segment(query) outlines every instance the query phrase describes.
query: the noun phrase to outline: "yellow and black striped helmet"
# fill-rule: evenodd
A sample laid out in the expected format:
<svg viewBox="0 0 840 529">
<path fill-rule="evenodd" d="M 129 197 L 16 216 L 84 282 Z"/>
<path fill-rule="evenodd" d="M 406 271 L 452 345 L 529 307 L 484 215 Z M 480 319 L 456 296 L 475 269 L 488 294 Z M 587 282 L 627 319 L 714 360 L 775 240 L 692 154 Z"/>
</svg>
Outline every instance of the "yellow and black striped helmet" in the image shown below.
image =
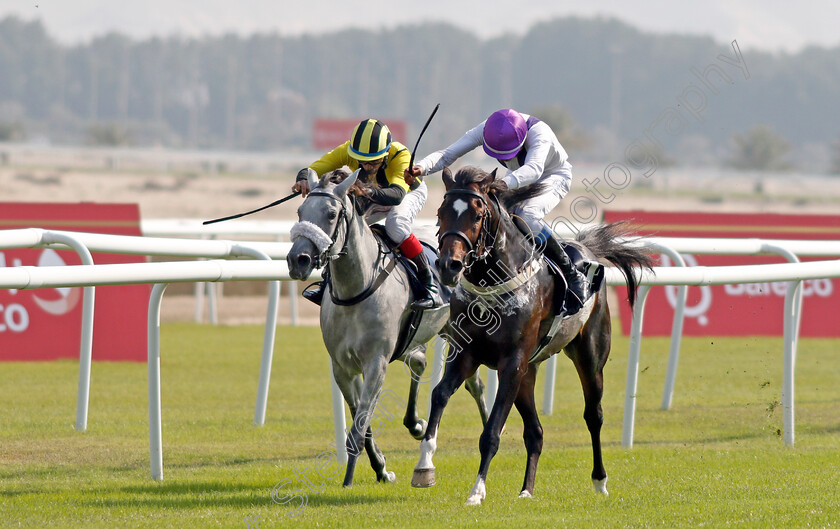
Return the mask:
<svg viewBox="0 0 840 529">
<path fill-rule="evenodd" d="M 348 153 L 350 157 L 360 161 L 367 161 L 376 160 L 385 156 L 388 152 L 392 141 L 390 130 L 385 124 L 373 119 L 367 119 L 358 124 L 354 129 L 348 147 Z"/>
</svg>

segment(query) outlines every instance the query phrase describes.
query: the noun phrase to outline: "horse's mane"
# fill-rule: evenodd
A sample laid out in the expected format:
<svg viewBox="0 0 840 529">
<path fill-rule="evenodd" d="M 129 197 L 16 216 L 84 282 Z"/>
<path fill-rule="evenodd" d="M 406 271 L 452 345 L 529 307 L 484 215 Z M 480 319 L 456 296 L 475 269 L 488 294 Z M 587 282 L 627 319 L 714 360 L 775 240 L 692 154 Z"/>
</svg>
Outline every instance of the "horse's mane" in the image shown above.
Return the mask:
<svg viewBox="0 0 840 529">
<path fill-rule="evenodd" d="M 500 180 L 495 180 L 487 186 L 486 192 L 493 193 L 499 199 L 499 203 L 508 211 L 517 204 L 525 200 L 544 194 L 549 188 L 548 184 L 536 183 L 516 189 L 502 191 L 498 189 L 497 184 Z M 468 166 L 461 169 L 455 174 L 454 181 L 460 187 L 465 187 L 469 184 L 476 183 L 481 183 L 485 181 L 490 174 L 478 167 L 472 166 Z"/>
<path fill-rule="evenodd" d="M 328 183 L 339 184 L 348 177 L 352 175 L 351 171 L 346 165 L 340 168 L 327 173 L 321 176 L 319 183 L 319 187 L 324 188 Z M 367 209 L 373 205 L 370 199 L 366 197 L 356 197 L 351 195 L 350 197 L 356 211 L 360 215 L 364 215 Z"/>
<path fill-rule="evenodd" d="M 332 183 L 337 184 L 339 183 L 352 174 L 348 167 L 345 166 L 340 168 L 322 175 L 319 182 L 319 187 L 324 187 L 328 183 Z"/>
</svg>

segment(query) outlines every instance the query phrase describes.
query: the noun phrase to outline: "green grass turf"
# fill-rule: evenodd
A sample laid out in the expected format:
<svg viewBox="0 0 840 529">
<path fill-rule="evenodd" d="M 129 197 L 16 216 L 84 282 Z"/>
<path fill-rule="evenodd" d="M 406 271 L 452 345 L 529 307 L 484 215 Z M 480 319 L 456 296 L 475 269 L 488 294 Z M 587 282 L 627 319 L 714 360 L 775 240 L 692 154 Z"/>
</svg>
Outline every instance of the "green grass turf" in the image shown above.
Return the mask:
<svg viewBox="0 0 840 529">
<path fill-rule="evenodd" d="M 327 356 L 317 328 L 279 327 L 265 427 L 252 426 L 263 328 L 172 324 L 162 327 L 162 390 L 164 482 L 150 480 L 146 364 L 97 362 L 93 365 L 88 432 L 73 431 L 78 366 L 76 362 L 2 363 L 0 371 L 0 527 L 365 527 L 840 527 L 840 340 L 801 339 L 796 370 L 796 447 L 786 447 L 781 437 L 782 411 L 779 403 L 782 372 L 782 340 L 778 338 L 684 338 L 673 409 L 659 410 L 668 350 L 668 339 L 644 338 L 641 359 L 634 448 L 626 451 L 620 444 L 628 340 L 617 337 L 605 373 L 603 445 L 610 497 L 596 496 L 590 481 L 591 449 L 582 413 L 584 397 L 569 360 L 560 357 L 553 415 L 542 417 L 545 439 L 533 500 L 517 499 L 526 465 L 521 421 L 514 410 L 487 479 L 488 496 L 481 508 L 463 506 L 478 469 L 480 422 L 474 403 L 464 389 L 454 395 L 444 415 L 435 458 L 438 485 L 428 489 L 410 488 L 411 471 L 418 458 L 418 444 L 404 429 L 398 404 L 387 406 L 396 417 L 381 416 L 382 431 L 375 437 L 399 481 L 388 485 L 376 483 L 365 456 L 360 459 L 353 488 L 341 488 L 343 474 L 330 478 L 333 434 Z M 402 363 L 391 364 L 385 388 L 405 399 L 409 380 Z M 272 488 L 284 482 L 275 497 L 298 495 L 284 505 L 272 501 Z M 421 414 L 426 415 L 428 387 L 421 387 Z M 543 374 L 538 377 L 538 403 L 542 402 Z M 317 490 L 309 489 L 297 476 L 306 475 Z"/>
</svg>

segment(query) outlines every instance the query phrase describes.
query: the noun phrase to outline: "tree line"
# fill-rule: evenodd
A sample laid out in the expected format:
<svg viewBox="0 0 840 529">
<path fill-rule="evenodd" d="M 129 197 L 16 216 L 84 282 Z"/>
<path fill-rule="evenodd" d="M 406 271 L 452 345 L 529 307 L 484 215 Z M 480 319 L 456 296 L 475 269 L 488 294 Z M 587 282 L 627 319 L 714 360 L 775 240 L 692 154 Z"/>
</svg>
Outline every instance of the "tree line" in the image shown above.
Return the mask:
<svg viewBox="0 0 840 529">
<path fill-rule="evenodd" d="M 423 142 L 431 148 L 445 145 L 498 108 L 513 107 L 526 112 L 541 113 L 579 158 L 613 158 L 671 108 L 680 109 L 680 97 L 689 85 L 702 85 L 693 71 L 702 71 L 722 54 L 733 57 L 733 46 L 708 37 L 649 34 L 611 18 L 559 18 L 534 25 L 521 35 L 508 35 L 485 40 L 446 23 L 424 23 L 375 31 L 347 30 L 318 35 L 284 36 L 275 33 L 135 40 L 114 32 L 77 45 L 62 45 L 49 35 L 41 22 L 10 17 L 0 20 L 0 140 L 15 141 L 40 138 L 60 144 L 94 143 L 247 150 L 307 149 L 311 141 L 311 121 L 316 118 L 374 117 L 406 120 L 412 137 L 437 102 L 442 108 Z M 769 167 L 783 169 L 798 163 L 826 169 L 839 164 L 840 112 L 840 48 L 807 48 L 797 54 L 774 54 L 751 50 L 751 42 L 739 41 L 750 76 L 735 83 L 717 82 L 717 93 L 706 100 L 702 119 L 686 124 L 678 135 L 665 133 L 650 147 L 679 162 L 747 164 L 739 152 L 777 152 Z M 761 149 L 744 143 L 765 142 Z"/>
</svg>

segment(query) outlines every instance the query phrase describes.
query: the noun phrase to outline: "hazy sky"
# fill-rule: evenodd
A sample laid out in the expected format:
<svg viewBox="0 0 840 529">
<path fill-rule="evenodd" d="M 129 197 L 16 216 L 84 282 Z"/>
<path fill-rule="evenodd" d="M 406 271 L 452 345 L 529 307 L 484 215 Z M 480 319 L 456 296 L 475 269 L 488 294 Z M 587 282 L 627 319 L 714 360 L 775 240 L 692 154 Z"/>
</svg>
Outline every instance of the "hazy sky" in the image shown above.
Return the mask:
<svg viewBox="0 0 840 529">
<path fill-rule="evenodd" d="M 794 2 L 786 0 L 591 0 L 587 2 L 563 0 L 520 0 L 514 3 L 489 0 L 416 0 L 409 2 L 374 0 L 357 1 L 345 0 L 0 0 L 0 17 L 14 13 L 28 20 L 41 18 L 52 35 L 64 43 L 76 43 L 115 29 L 139 39 L 154 35 L 179 34 L 189 36 L 230 32 L 245 34 L 257 31 L 277 31 L 282 34 L 321 33 L 351 26 L 372 29 L 391 28 L 398 25 L 433 20 L 450 22 L 483 37 L 513 32 L 520 34 L 535 22 L 561 16 L 613 16 L 647 31 L 674 33 L 709 34 L 722 43 L 737 39 L 741 48 L 795 52 L 807 45 L 835 46 L 840 44 L 840 0 L 821 0 Z"/>
</svg>

